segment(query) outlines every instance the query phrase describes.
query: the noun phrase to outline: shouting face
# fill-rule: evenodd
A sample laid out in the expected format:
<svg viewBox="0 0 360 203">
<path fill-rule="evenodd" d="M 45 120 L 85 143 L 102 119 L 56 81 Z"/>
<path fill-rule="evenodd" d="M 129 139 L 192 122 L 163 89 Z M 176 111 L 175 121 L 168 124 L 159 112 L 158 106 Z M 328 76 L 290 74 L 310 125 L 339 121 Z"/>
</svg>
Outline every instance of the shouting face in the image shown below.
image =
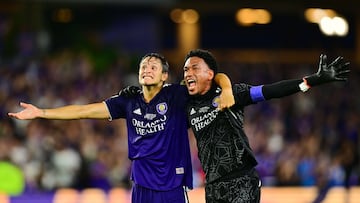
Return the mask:
<svg viewBox="0 0 360 203">
<path fill-rule="evenodd" d="M 202 58 L 198 57 L 194 56 L 196 57 L 192 57 L 188 58 L 185 62 L 184 69 L 184 79 L 190 95 L 195 95 L 199 94 L 202 95 L 204 94 L 210 89 L 213 77 L 214 77 L 214 73 L 205 62 Z"/>
</svg>

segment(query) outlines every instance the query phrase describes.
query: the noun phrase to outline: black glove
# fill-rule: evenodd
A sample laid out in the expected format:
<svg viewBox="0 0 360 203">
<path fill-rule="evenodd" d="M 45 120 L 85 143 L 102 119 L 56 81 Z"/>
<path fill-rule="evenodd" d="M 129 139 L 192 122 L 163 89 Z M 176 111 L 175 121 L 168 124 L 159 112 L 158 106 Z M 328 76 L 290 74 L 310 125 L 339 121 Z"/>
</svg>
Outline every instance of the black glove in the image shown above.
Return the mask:
<svg viewBox="0 0 360 203">
<path fill-rule="evenodd" d="M 340 56 L 338 57 L 328 65 L 327 62 L 327 56 L 321 53 L 320 58 L 319 67 L 318 72 L 312 75 L 305 77 L 306 80 L 308 85 L 313 86 L 314 86 L 334 81 L 347 81 L 348 79 L 348 74 L 350 71 L 349 66 L 350 62 L 344 62 L 344 58 Z"/>
<path fill-rule="evenodd" d="M 120 89 L 119 96 L 132 97 L 136 96 L 136 95 L 140 94 L 141 90 L 140 87 L 136 86 L 128 86 L 123 89 L 121 91 Z"/>
</svg>

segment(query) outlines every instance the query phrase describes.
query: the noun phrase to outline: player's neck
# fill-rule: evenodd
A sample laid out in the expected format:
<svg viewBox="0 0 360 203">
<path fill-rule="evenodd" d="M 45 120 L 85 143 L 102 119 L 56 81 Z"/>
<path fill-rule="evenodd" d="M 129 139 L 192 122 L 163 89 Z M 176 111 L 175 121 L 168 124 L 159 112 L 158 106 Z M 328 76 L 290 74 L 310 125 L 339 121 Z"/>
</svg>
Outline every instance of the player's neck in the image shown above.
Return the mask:
<svg viewBox="0 0 360 203">
<path fill-rule="evenodd" d="M 143 96 L 146 103 L 148 103 L 159 93 L 162 88 L 162 85 L 155 85 L 157 86 L 153 85 L 155 86 L 143 86 Z"/>
</svg>

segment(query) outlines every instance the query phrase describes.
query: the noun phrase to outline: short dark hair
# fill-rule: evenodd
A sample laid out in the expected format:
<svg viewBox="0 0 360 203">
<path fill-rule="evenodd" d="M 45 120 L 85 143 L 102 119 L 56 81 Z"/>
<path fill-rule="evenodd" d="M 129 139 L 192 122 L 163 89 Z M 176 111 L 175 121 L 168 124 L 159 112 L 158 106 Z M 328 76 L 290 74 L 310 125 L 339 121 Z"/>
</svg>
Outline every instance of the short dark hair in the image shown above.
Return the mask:
<svg viewBox="0 0 360 203">
<path fill-rule="evenodd" d="M 146 58 L 148 57 L 152 58 L 153 57 L 159 59 L 160 59 L 162 66 L 162 72 L 169 72 L 169 65 L 167 61 L 164 56 L 158 53 L 148 53 L 146 54 L 141 58 L 140 63 Z"/>
<path fill-rule="evenodd" d="M 218 65 L 215 58 L 211 52 L 207 50 L 201 49 L 194 49 L 196 50 L 191 50 L 185 57 L 184 64 L 188 58 L 193 57 L 197 57 L 202 58 L 209 67 L 209 68 L 213 70 L 215 74 L 217 73 L 218 69 Z"/>
</svg>

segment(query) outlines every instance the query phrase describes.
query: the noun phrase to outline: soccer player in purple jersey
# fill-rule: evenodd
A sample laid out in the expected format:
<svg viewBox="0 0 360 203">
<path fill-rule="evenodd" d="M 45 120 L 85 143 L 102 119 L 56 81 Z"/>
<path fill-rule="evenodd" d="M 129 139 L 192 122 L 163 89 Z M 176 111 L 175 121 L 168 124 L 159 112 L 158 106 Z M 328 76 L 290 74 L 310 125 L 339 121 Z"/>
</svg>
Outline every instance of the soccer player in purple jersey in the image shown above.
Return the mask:
<svg viewBox="0 0 360 203">
<path fill-rule="evenodd" d="M 162 55 L 155 53 L 151 53 L 145 55 L 141 60 L 139 66 L 139 82 L 142 87 L 142 91 L 134 97 L 129 97 L 119 94 L 109 98 L 102 102 L 83 105 L 71 105 L 49 109 L 41 109 L 31 104 L 23 103 L 19 104 L 25 109 L 17 113 L 8 113 L 9 116 L 19 119 L 33 119 L 37 118 L 54 119 L 81 119 L 85 118 L 114 120 L 112 119 L 126 118 L 128 133 L 128 157 L 132 161 L 131 172 L 131 178 L 133 182 L 132 195 L 132 203 L 181 203 L 188 202 L 187 195 L 187 189 L 192 189 L 192 169 L 188 135 L 188 127 L 186 111 L 186 106 L 189 95 L 185 86 L 177 84 L 164 84 L 168 77 L 169 66 L 168 63 Z M 226 75 L 218 73 L 217 82 L 231 94 L 231 84 Z M 224 108 L 233 104 L 233 99 L 232 95 L 223 95 L 225 100 L 222 104 Z"/>
<path fill-rule="evenodd" d="M 312 75 L 299 79 L 284 80 L 272 84 L 253 86 L 247 84 L 241 83 L 233 85 L 233 94 L 235 98 L 235 105 L 224 111 L 217 110 L 219 95 L 221 91 L 220 87 L 213 83 L 213 76 L 217 71 L 217 62 L 211 53 L 205 50 L 198 49 L 190 51 L 185 58 L 184 71 L 184 78 L 188 91 L 191 96 L 188 105 L 188 118 L 197 141 L 198 153 L 201 164 L 206 176 L 205 194 L 207 203 L 256 203 L 260 202 L 260 194 L 261 182 L 255 169 L 257 162 L 248 141 L 248 139 L 243 129 L 244 112 L 244 108 L 248 105 L 267 100 L 284 97 L 301 91 L 305 92 L 310 88 L 318 85 L 335 81 L 346 81 L 349 71 L 349 62 L 344 62 L 343 57 L 339 57 L 329 64 L 326 63 L 326 56 L 321 54 L 318 72 Z"/>
</svg>

